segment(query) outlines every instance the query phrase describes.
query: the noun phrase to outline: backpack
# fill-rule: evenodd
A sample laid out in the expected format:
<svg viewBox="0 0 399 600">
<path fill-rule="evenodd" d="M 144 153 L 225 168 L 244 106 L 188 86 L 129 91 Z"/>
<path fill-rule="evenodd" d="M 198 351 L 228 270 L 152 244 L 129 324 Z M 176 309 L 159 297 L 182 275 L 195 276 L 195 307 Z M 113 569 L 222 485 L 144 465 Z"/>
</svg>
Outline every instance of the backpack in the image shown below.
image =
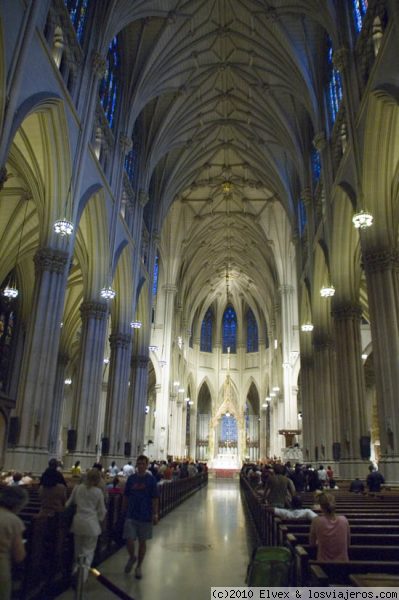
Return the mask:
<svg viewBox="0 0 399 600">
<path fill-rule="evenodd" d="M 246 582 L 249 587 L 286 587 L 290 585 L 292 568 L 292 556 L 291 552 L 288 548 L 271 546 L 271 547 L 261 546 L 254 549 L 247 571 Z"/>
</svg>

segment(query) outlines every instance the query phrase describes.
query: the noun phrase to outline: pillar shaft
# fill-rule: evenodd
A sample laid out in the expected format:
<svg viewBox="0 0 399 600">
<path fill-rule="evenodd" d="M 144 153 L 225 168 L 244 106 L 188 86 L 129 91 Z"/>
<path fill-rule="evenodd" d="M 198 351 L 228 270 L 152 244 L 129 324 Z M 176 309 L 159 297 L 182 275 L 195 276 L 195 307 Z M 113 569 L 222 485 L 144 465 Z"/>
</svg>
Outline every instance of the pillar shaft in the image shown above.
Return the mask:
<svg viewBox="0 0 399 600">
<path fill-rule="evenodd" d="M 148 368 L 149 356 L 138 355 L 133 357 L 131 361 L 131 382 L 129 398 L 129 406 L 127 422 L 128 425 L 125 432 L 126 441 L 131 442 L 132 457 L 135 457 L 143 451 L 144 442 L 145 416 L 146 418 L 145 408 L 147 404 Z"/>
<path fill-rule="evenodd" d="M 324 462 L 332 462 L 332 444 L 337 438 L 337 420 L 336 381 L 336 368 L 334 347 L 331 340 L 324 336 L 319 336 L 314 339 L 314 364 L 317 375 L 314 380 L 314 413 L 313 417 L 316 421 L 316 430 L 315 447 L 318 448 L 318 455 L 317 460 Z"/>
<path fill-rule="evenodd" d="M 50 454 L 60 460 L 62 459 L 62 454 L 61 431 L 64 399 L 65 375 L 66 367 L 69 361 L 69 356 L 61 353 L 58 356 L 54 389 L 54 399 L 51 414 L 51 421 L 49 435 L 49 450 Z"/>
<path fill-rule="evenodd" d="M 77 442 L 75 454 L 83 457 L 88 456 L 95 458 L 96 454 L 96 445 L 99 439 L 98 421 L 102 390 L 104 346 L 107 327 L 108 306 L 104 303 L 87 301 L 80 306 L 82 321 L 82 327 L 80 341 L 79 363 L 77 373 L 77 383 L 74 398 L 74 427 L 77 431 Z"/>
<path fill-rule="evenodd" d="M 111 351 L 110 358 L 110 368 L 107 392 L 105 423 L 104 429 L 105 435 L 109 440 L 109 450 L 108 454 L 114 459 L 123 457 L 124 453 L 125 431 L 128 397 L 131 344 L 131 335 L 120 333 L 114 333 L 109 338 Z"/>
<path fill-rule="evenodd" d="M 314 360 L 310 357 L 305 357 L 301 359 L 301 389 L 302 411 L 302 428 L 303 454 L 304 460 L 314 462 L 315 458 L 316 435 L 317 425 L 315 417 L 314 377 Z"/>
</svg>

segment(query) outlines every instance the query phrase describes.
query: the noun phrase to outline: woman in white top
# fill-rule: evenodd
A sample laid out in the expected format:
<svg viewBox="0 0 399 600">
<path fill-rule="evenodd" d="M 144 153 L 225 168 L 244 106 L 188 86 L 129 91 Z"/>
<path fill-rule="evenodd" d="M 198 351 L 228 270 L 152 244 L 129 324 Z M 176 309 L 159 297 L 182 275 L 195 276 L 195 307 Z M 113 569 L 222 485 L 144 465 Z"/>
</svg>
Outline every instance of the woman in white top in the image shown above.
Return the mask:
<svg viewBox="0 0 399 600">
<path fill-rule="evenodd" d="M 75 573 L 78 567 L 78 557 L 82 556 L 85 569 L 84 576 L 85 581 L 88 576 L 88 569 L 91 565 L 96 547 L 98 537 L 101 532 L 101 527 L 100 523 L 105 519 L 106 511 L 103 493 L 98 487 L 101 477 L 100 472 L 96 469 L 89 470 L 83 483 L 75 487 L 66 505 L 76 504 L 76 512 L 72 520 L 71 532 L 74 533 L 74 543 L 75 561 L 73 571 Z"/>
</svg>

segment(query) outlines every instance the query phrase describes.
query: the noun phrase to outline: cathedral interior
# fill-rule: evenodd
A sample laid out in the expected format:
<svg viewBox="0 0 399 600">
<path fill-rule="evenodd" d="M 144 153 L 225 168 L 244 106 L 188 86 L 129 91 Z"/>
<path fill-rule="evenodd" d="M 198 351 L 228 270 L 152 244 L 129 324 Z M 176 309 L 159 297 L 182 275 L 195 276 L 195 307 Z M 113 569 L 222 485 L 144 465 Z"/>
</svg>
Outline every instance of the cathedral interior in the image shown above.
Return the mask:
<svg viewBox="0 0 399 600">
<path fill-rule="evenodd" d="M 67 468 L 79 459 L 86 468 L 98 459 L 120 463 L 143 452 L 153 459 L 183 458 L 207 461 L 210 466 L 240 467 L 243 461 L 276 458 L 331 464 L 342 478 L 365 473 L 370 460 L 378 464 L 388 482 L 399 481 L 399 252 L 399 3 L 393 0 L 5 0 L 0 7 L 0 467 L 40 473 L 51 456 L 59 458 Z"/>
</svg>

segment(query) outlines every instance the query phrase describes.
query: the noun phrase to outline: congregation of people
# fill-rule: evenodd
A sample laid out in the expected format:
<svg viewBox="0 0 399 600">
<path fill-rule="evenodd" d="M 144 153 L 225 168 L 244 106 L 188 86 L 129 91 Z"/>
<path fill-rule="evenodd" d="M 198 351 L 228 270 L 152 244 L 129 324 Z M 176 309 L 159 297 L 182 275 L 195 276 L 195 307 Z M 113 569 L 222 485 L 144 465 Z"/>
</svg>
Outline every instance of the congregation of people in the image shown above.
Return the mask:
<svg viewBox="0 0 399 600">
<path fill-rule="evenodd" d="M 132 483 L 137 474 L 137 467 L 130 460 L 120 467 L 113 460 L 107 469 L 97 462 L 89 469 L 83 469 L 77 460 L 69 472 L 63 472 L 62 464 L 53 457 L 40 477 L 35 477 L 30 473 L 8 472 L 0 475 L 0 600 L 10 600 L 12 584 L 12 566 L 25 560 L 25 523 L 17 515 L 29 501 L 29 490 L 37 492 L 40 508 L 37 517 L 53 517 L 58 514 L 68 519 L 68 525 L 74 537 L 74 560 L 72 572 L 72 583 L 77 583 L 76 579 L 79 566 L 83 567 L 83 582 L 87 579 L 89 568 L 92 564 L 97 543 L 107 511 L 110 496 L 117 494 L 128 497 L 131 493 Z M 141 466 L 145 458 L 144 474 L 147 481 L 151 481 L 152 489 L 157 490 L 161 485 L 207 472 L 207 464 L 191 461 L 150 461 L 142 456 Z M 139 561 L 135 573 L 137 578 L 141 578 L 141 565 L 145 552 L 144 539 L 139 546 Z M 124 536 L 130 549 L 134 547 L 130 528 L 129 535 Z M 125 518 L 129 517 L 129 502 L 124 507 Z M 157 498 L 158 491 L 151 494 Z M 141 531 L 137 535 L 140 542 Z M 149 536 L 148 527 L 145 535 Z"/>
</svg>

